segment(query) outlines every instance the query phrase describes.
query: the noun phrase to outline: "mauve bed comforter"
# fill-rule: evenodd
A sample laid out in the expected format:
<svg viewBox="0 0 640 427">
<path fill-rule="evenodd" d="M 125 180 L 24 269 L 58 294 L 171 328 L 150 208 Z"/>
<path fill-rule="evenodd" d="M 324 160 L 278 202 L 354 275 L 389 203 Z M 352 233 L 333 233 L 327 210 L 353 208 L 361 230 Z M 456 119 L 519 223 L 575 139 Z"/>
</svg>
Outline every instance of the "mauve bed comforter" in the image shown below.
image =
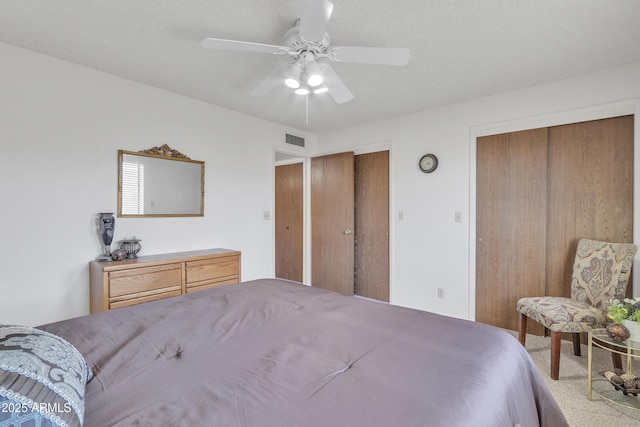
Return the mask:
<svg viewBox="0 0 640 427">
<path fill-rule="evenodd" d="M 492 326 L 349 297 L 287 281 L 262 279 L 55 323 L 39 327 L 66 338 L 80 350 L 95 374 L 86 389 L 85 425 L 90 427 L 111 426 L 424 426 L 567 426 L 566 421 L 530 357 L 514 337 Z"/>
</svg>

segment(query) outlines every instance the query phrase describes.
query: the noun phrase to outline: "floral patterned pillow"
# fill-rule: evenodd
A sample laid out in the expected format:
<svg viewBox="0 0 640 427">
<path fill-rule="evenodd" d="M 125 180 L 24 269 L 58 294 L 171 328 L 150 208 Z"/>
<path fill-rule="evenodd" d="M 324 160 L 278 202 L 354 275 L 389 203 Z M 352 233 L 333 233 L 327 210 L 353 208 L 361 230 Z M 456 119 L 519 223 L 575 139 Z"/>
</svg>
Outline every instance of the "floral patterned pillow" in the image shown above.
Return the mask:
<svg viewBox="0 0 640 427">
<path fill-rule="evenodd" d="M 6 325 L 0 325 L 0 427 L 9 426 L 59 426 L 63 427 L 82 426 L 84 418 L 84 404 L 85 384 L 91 379 L 92 374 L 83 357 L 75 347 L 60 337 L 31 327 Z"/>
</svg>

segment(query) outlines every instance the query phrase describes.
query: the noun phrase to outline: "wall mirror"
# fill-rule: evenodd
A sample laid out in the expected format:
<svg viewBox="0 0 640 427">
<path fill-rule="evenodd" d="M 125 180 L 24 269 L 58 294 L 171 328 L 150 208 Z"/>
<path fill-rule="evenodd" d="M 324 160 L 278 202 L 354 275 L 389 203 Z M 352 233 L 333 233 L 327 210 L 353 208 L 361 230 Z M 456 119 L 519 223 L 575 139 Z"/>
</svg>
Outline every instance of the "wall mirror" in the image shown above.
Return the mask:
<svg viewBox="0 0 640 427">
<path fill-rule="evenodd" d="M 183 154 L 170 148 L 166 145 L 138 152 L 118 150 L 118 217 L 171 217 L 204 216 L 204 162 L 192 160 Z"/>
</svg>

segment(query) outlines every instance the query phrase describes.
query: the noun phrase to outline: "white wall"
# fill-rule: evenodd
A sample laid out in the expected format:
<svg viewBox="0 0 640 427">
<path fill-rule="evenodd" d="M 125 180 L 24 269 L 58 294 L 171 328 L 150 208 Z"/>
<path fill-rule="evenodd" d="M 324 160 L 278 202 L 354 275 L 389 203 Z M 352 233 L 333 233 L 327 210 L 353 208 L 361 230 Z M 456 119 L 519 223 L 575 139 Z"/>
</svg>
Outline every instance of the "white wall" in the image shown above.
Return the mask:
<svg viewBox="0 0 640 427">
<path fill-rule="evenodd" d="M 0 323 L 41 324 L 89 313 L 88 262 L 100 254 L 100 243 L 96 230 L 96 213 L 116 210 L 117 149 L 135 151 L 166 143 L 171 147 L 206 163 L 205 217 L 190 218 L 116 219 L 115 241 L 135 235 L 143 240 L 141 255 L 215 247 L 226 247 L 243 251 L 242 275 L 245 280 L 274 275 L 273 223 L 262 219 L 264 211 L 273 211 L 273 148 L 301 157 L 380 145 L 391 146 L 392 222 L 391 239 L 392 303 L 465 318 L 474 317 L 475 199 L 475 135 L 589 119 L 616 113 L 640 113 L 640 63 L 514 92 L 510 92 L 320 136 L 311 135 L 123 79 L 0 43 L 0 246 Z M 427 176 L 417 169 L 418 158 L 429 151 L 440 157 L 439 170 Z M 306 138 L 307 148 L 303 150 L 282 145 L 286 131 Z M 639 242 L 640 220 L 640 185 L 636 185 L 635 240 Z M 640 154 L 640 123 L 636 115 L 636 160 Z M 455 211 L 462 211 L 462 223 L 453 222 Z M 437 299 L 438 287 L 444 288 L 445 299 Z M 404 221 L 397 220 L 399 210 L 404 211 Z M 636 168 L 636 183 L 640 182 L 640 167 Z"/>
<path fill-rule="evenodd" d="M 307 149 L 298 151 L 303 155 L 315 151 L 315 137 L 300 130 L 291 129 L 147 86 L 0 43 L 0 242 L 0 323 L 36 325 L 86 314 L 89 309 L 89 262 L 100 254 L 100 242 L 96 229 L 97 212 L 115 212 L 117 205 L 117 149 L 136 151 L 166 144 L 196 160 L 205 160 L 205 216 L 193 218 L 116 219 L 114 243 L 126 237 L 136 236 L 143 240 L 140 255 L 218 247 L 242 250 L 242 278 L 246 280 L 274 275 L 273 223 L 263 220 L 263 212 L 273 210 L 273 149 L 283 145 L 286 132 L 306 137 Z"/>
<path fill-rule="evenodd" d="M 640 62 L 631 65 L 527 89 L 497 95 L 319 136 L 318 141 L 319 152 L 334 153 L 381 141 L 391 141 L 391 208 L 393 217 L 391 239 L 391 303 L 473 320 L 475 312 L 475 137 L 480 135 L 636 113 L 636 165 L 640 145 Z M 439 157 L 439 168 L 433 174 L 422 174 L 417 165 L 419 157 L 430 152 Z M 636 167 L 635 228 L 635 241 L 639 242 L 640 206 L 640 167 Z M 455 223 L 454 217 L 456 211 L 462 212 L 462 223 Z M 444 299 L 437 299 L 437 288 L 444 288 Z M 398 211 L 404 211 L 404 220 L 398 220 Z"/>
</svg>

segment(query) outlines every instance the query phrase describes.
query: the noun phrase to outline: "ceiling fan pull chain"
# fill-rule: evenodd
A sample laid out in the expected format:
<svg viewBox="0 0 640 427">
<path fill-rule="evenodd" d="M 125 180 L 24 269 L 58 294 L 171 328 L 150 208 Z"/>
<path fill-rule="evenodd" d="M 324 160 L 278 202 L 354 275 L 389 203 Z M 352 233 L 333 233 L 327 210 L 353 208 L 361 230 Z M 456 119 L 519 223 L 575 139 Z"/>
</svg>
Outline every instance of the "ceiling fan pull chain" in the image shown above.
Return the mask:
<svg viewBox="0 0 640 427">
<path fill-rule="evenodd" d="M 309 124 L 309 95 L 306 95 L 306 125 L 308 128 Z"/>
</svg>

